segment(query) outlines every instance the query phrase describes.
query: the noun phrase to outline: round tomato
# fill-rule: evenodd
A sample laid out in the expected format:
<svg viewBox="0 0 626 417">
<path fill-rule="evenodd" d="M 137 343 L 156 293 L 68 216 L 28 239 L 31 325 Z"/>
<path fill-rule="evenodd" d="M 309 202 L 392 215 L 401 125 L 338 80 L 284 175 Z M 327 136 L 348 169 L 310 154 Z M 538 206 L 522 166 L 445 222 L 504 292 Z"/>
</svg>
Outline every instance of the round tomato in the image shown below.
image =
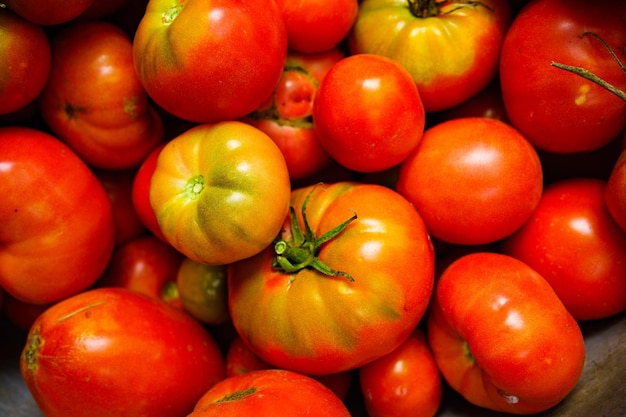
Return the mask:
<svg viewBox="0 0 626 417">
<path fill-rule="evenodd" d="M 622 230 L 626 231 L 626 148 L 623 148 L 617 161 L 614 165 L 606 186 L 605 198 L 607 207 L 613 218 L 622 229 Z"/>
<path fill-rule="evenodd" d="M 349 37 L 349 46 L 352 53 L 370 53 L 390 57 L 406 68 L 415 81 L 427 112 L 439 111 L 459 104 L 481 91 L 493 80 L 497 73 L 500 49 L 511 19 L 511 7 L 508 0 L 458 1 L 424 0 L 363 0 L 360 4 L 358 16 Z"/>
<path fill-rule="evenodd" d="M 274 0 L 189 0 L 185 1 L 151 0 L 143 17 L 138 26 L 134 39 L 134 56 L 136 71 L 149 94 L 161 107 L 178 117 L 195 122 L 213 122 L 237 119 L 253 111 L 269 97 L 281 76 L 287 52 L 287 35 L 281 12 Z"/>
<path fill-rule="evenodd" d="M 60 300 L 90 287 L 102 273 L 110 259 L 114 244 L 114 222 L 110 201 L 102 185 L 94 174 L 74 152 L 58 139 L 44 132 L 28 128 L 0 128 L 0 191 L 3 196 L 0 205 L 0 286 L 15 297 L 26 302 L 44 304 Z"/>
<path fill-rule="evenodd" d="M 150 202 L 158 221 L 160 228 L 168 242 L 189 258 L 197 262 L 216 265 L 224 265 L 259 253 L 269 245 L 279 232 L 288 211 L 290 194 L 290 182 L 287 166 L 280 150 L 269 136 L 253 126 L 237 121 L 226 121 L 213 124 L 201 124 L 190 129 L 168 142 L 160 152 L 150 184 Z"/>
<path fill-rule="evenodd" d="M 52 41 L 52 65 L 49 79 L 39 99 L 39 108 L 44 119 L 51 129 L 90 165 L 105 169 L 126 169 L 138 167 L 148 153 L 164 140 L 163 124 L 159 114 L 151 105 L 144 89 L 134 72 L 131 39 L 119 28 L 110 23 L 91 21 L 71 24 L 56 34 Z"/>
<path fill-rule="evenodd" d="M 460 257 L 445 270 L 438 281 L 428 319 L 428 339 L 438 367 L 448 384 L 474 405 L 498 411 L 517 414 L 531 414 L 546 410 L 557 404 L 573 389 L 581 375 L 585 359 L 585 346 L 581 331 L 576 321 L 566 309 L 547 281 L 526 264 L 512 257 L 496 253 L 478 252 Z"/>
<path fill-rule="evenodd" d="M 416 329 L 406 341 L 396 349 L 383 357 L 362 366 L 359 370 L 360 389 L 363 395 L 364 403 L 369 417 L 404 417 L 414 415 L 422 417 L 433 417 L 437 412 L 441 403 L 442 395 L 442 386 L 440 374 L 425 336 L 421 330 Z"/>
<path fill-rule="evenodd" d="M 332 158 L 349 169 L 361 172 L 372 172 L 385 170 L 398 164 L 406 158 L 417 145 L 423 133 L 425 124 L 425 113 L 419 93 L 409 73 L 396 62 L 386 57 L 367 54 L 358 54 L 347 57 L 333 65 L 320 84 L 313 105 L 313 116 L 315 131 L 320 142 Z"/>
<path fill-rule="evenodd" d="M 248 415 L 270 416 L 279 415 L 288 417 L 307 416 L 312 415 L 322 417 L 350 417 L 350 414 L 343 402 L 328 388 L 314 379 L 292 371 L 276 369 L 267 369 L 249 372 L 241 375 L 229 377 L 219 382 L 204 394 L 188 417 L 238 417 Z"/>
<path fill-rule="evenodd" d="M 605 200 L 606 181 L 597 179 L 576 178 L 553 183 L 546 188 L 538 207 L 525 225 L 502 242 L 502 252 L 521 260 L 533 268 L 549 282 L 568 310 L 578 320 L 590 320 L 608 317 L 626 310 L 626 232 L 617 225 L 608 211 Z"/>
<path fill-rule="evenodd" d="M 614 51 L 621 53 L 626 43 L 626 3 L 621 0 L 610 0 L 592 3 L 584 0 L 541 0 L 532 2 L 520 11 L 510 28 L 503 43 L 500 65 L 500 76 L 504 102 L 509 119 L 536 147 L 553 152 L 564 153 L 588 151 L 600 148 L 615 138 L 626 125 L 626 102 L 591 81 L 553 66 L 553 62 L 584 68 L 622 90 L 626 89 L 626 74 L 614 60 L 609 52 L 593 34 L 600 36 Z"/>
<path fill-rule="evenodd" d="M 275 366 L 312 375 L 335 373 L 356 368 L 393 350 L 406 339 L 423 316 L 431 294 L 434 278 L 434 254 L 432 245 L 421 217 L 409 202 L 393 190 L 377 185 L 347 182 L 315 185 L 294 190 L 292 194 L 292 210 L 275 245 L 255 256 L 230 265 L 228 285 L 231 319 L 240 336 L 251 349 L 264 360 Z"/>
<path fill-rule="evenodd" d="M 215 341 L 199 323 L 186 314 L 150 296 L 122 288 L 101 288 L 87 291 L 61 301 L 47 310 L 33 323 L 20 360 L 21 373 L 28 388 L 43 414 L 48 417 L 102 417 L 114 415 L 118 417 L 178 417 L 190 413 L 196 401 L 211 387 L 225 377 L 224 359 Z"/>
<path fill-rule="evenodd" d="M 276 0 L 284 18 L 288 40 L 288 45 L 291 50 L 309 54 L 324 52 L 336 47 L 347 35 L 356 19 L 358 12 L 359 4 L 358 0 L 304 0 L 298 1 Z"/>
<path fill-rule="evenodd" d="M 41 27 L 4 8 L 0 7 L 0 60 L 2 64 L 0 68 L 0 115 L 17 112 L 33 102 L 44 88 L 49 75 L 51 63 L 51 49 L 47 36 Z"/>
<path fill-rule="evenodd" d="M 285 157 L 291 180 L 301 180 L 319 172 L 329 164 L 330 157 L 318 141 L 314 128 L 312 113 L 314 97 L 322 80 L 330 68 L 346 56 L 337 48 L 328 51 L 316 54 L 289 53 L 286 60 L 283 74 L 271 97 L 261 106 L 243 120 L 268 134 L 275 142 Z"/>
<path fill-rule="evenodd" d="M 501 121 L 488 118 L 461 118 L 443 122 L 428 129 L 413 154 L 401 164 L 395 189 L 413 203 L 422 216 L 432 236 L 445 242 L 470 245 L 489 243 L 504 238 L 516 230 L 529 218 L 539 201 L 543 189 L 541 164 L 536 152 L 529 142 L 515 129 Z"/>
<path fill-rule="evenodd" d="M 79 16 L 90 7 L 94 0 L 49 0 L 42 2 L 39 0 L 3 0 L 3 4 L 9 9 L 26 19 L 38 25 L 57 25 L 71 21 Z"/>
</svg>

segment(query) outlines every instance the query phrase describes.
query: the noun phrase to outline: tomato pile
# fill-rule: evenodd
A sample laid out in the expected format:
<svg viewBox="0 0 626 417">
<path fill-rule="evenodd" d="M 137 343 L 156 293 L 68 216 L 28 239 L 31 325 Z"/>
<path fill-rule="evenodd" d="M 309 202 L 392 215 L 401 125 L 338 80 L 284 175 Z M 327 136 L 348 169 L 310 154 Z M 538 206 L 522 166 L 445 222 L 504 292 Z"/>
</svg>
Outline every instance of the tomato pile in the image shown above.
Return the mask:
<svg viewBox="0 0 626 417">
<path fill-rule="evenodd" d="M 381 416 L 438 415 L 448 388 L 473 406 L 501 413 L 535 414 L 559 405 L 578 383 L 587 357 L 581 324 L 615 316 L 626 311 L 626 95 L 626 5 L 623 1 L 545 0 L 63 0 L 3 0 L 0 9 L 0 294 L 2 317 L 25 333 L 19 371 L 35 402 L 45 417 L 192 417 L 262 415 Z"/>
</svg>

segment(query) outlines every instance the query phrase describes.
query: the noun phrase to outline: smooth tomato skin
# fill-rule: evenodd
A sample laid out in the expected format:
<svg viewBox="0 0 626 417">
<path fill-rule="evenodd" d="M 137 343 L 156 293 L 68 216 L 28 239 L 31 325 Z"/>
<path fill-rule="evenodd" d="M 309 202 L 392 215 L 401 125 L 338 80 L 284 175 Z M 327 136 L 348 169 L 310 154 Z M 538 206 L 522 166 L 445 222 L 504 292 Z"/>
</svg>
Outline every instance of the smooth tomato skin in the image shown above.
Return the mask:
<svg viewBox="0 0 626 417">
<path fill-rule="evenodd" d="M 123 288 L 99 288 L 83 292 L 54 305 L 43 313 L 32 326 L 20 360 L 20 369 L 27 386 L 44 415 L 51 417 L 147 416 L 176 417 L 188 414 L 205 391 L 224 378 L 224 358 L 212 336 L 193 318 L 153 297 Z"/>
<path fill-rule="evenodd" d="M 311 415 L 323 417 L 351 417 L 344 403 L 331 390 L 315 379 L 296 372 L 279 369 L 264 369 L 226 378 L 218 383 L 204 394 L 188 417 L 238 417 L 246 415 L 258 415 L 262 416 L 281 415 L 286 417 L 307 416 Z"/>
<path fill-rule="evenodd" d="M 132 186 L 132 194 L 131 196 L 134 209 L 140 220 L 149 231 L 158 238 L 165 242 L 168 242 L 160 228 L 155 214 L 150 203 L 150 184 L 157 162 L 159 154 L 165 145 L 164 142 L 150 152 L 138 168 L 135 175 Z"/>
<path fill-rule="evenodd" d="M 531 414 L 547 410 L 560 402 L 575 386 L 582 372 L 585 359 L 585 347 L 583 337 L 577 322 L 565 308 L 546 280 L 526 264 L 507 255 L 487 252 L 478 252 L 461 257 L 451 264 L 442 274 L 437 284 L 427 323 L 428 340 L 439 369 L 448 384 L 470 402 L 481 407 L 514 414 Z"/>
<path fill-rule="evenodd" d="M 605 199 L 607 207 L 612 217 L 621 228 L 622 230 L 626 231 L 626 149 L 623 148 L 618 159 L 613 168 L 607 182 L 605 194 Z"/>
<path fill-rule="evenodd" d="M 131 40 L 122 30 L 111 23 L 100 21 L 74 22 L 52 38 L 52 65 L 49 79 L 38 101 L 41 114 L 52 131 L 65 142 L 90 165 L 102 169 L 119 170 L 136 168 L 150 152 L 164 140 L 163 123 L 160 116 L 150 103 L 147 94 L 134 72 Z"/>
<path fill-rule="evenodd" d="M 309 54 L 324 52 L 337 47 L 349 32 L 357 17 L 359 4 L 358 0 L 306 0 L 297 2 L 286 0 L 275 0 L 282 13 L 286 28 L 289 48 L 291 50 Z"/>
<path fill-rule="evenodd" d="M 500 77 L 504 102 L 510 121 L 539 149 L 560 153 L 567 153 L 595 150 L 608 143 L 619 134 L 626 124 L 626 102 L 599 86 L 577 75 L 552 66 L 553 62 L 585 68 L 620 89 L 626 90 L 626 76 L 602 44 L 592 36 L 580 36 L 585 32 L 595 32 L 616 51 L 621 51 L 626 43 L 626 33 L 622 30 L 626 23 L 626 3 L 617 0 L 591 4 L 581 0 L 542 0 L 532 2 L 520 11 L 510 28 L 503 43 L 500 65 Z"/>
<path fill-rule="evenodd" d="M 0 248 L 0 286 L 15 297 L 26 302 L 41 304 L 55 302 L 86 289 L 94 283 L 105 268 L 110 259 L 114 244 L 114 222 L 110 200 L 98 179 L 79 157 L 61 141 L 45 132 L 29 128 L 15 127 L 0 128 L 0 181 L 3 197 L 0 201 Z"/>
<path fill-rule="evenodd" d="M 608 211 L 605 201 L 606 182 L 598 179 L 576 178 L 557 182 L 547 186 L 538 207 L 525 225 L 502 242 L 501 248 L 502 252 L 521 260 L 533 268 L 548 281 L 570 313 L 579 321 L 605 318 L 626 310 L 626 232 L 617 225 Z"/>
<path fill-rule="evenodd" d="M 136 71 L 148 93 L 165 110 L 183 119 L 199 123 L 209 123 L 240 118 L 253 111 L 271 94 L 281 75 L 287 52 L 287 35 L 280 9 L 273 0 L 250 1 L 240 0 L 189 0 L 185 1 L 151 0 L 143 17 L 138 26 L 134 40 L 134 59 Z"/>
<path fill-rule="evenodd" d="M 0 69 L 0 115 L 16 112 L 33 102 L 42 91 L 47 81 L 51 65 L 51 48 L 47 37 L 42 27 L 27 20 L 9 10 L 0 7 L 0 60 L 1 64 Z"/>
<path fill-rule="evenodd" d="M 213 124 L 201 124 L 190 129 L 168 142 L 159 154 L 150 184 L 150 202 L 162 231 L 168 242 L 187 257 L 197 262 L 215 265 L 224 265 L 257 254 L 270 245 L 279 232 L 288 210 L 291 187 L 287 166 L 280 150 L 266 134 L 250 125 L 237 121 L 226 121 Z"/>
<path fill-rule="evenodd" d="M 516 129 L 501 121 L 488 118 L 460 118 L 440 123 L 426 130 L 418 147 L 401 165 L 395 189 L 413 203 L 422 216 L 432 236 L 447 243 L 473 245 L 490 243 L 508 236 L 520 227 L 529 218 L 539 201 L 543 189 L 541 164 L 535 149 Z"/>
<path fill-rule="evenodd" d="M 500 49 L 511 19 L 511 6 L 508 0 L 482 0 L 479 5 L 463 5 L 456 2 L 442 2 L 440 12 L 423 18 L 411 12 L 408 0 L 365 0 L 360 2 L 359 15 L 349 35 L 348 43 L 351 53 L 369 53 L 390 57 L 405 67 L 414 79 L 427 112 L 436 112 L 458 105 L 478 93 L 490 83 L 497 74 Z"/>
<path fill-rule="evenodd" d="M 231 319 L 238 333 L 253 352 L 274 366 L 313 375 L 336 373 L 356 368 L 391 351 L 406 339 L 425 312 L 433 287 L 434 251 L 422 219 L 411 204 L 391 189 L 376 185 L 346 182 L 305 187 L 293 191 L 291 203 L 295 210 L 300 227 L 305 230 L 300 208 L 310 194 L 306 213 L 308 221 L 315 236 L 320 236 L 357 214 L 358 218 L 351 222 L 341 233 L 321 247 L 318 258 L 332 269 L 350 274 L 355 281 L 350 282 L 346 276 L 329 277 L 311 268 L 305 268 L 293 273 L 286 273 L 272 267 L 274 248 L 270 247 L 257 255 L 230 265 L 228 285 Z M 289 238 L 293 232 L 287 218 L 281 235 L 282 239 Z"/>
<path fill-rule="evenodd" d="M 433 417 L 437 412 L 442 400 L 442 384 L 440 374 L 423 331 L 417 328 L 398 348 L 386 355 L 359 368 L 359 374 L 360 388 L 363 395 L 364 403 L 369 417 L 405 417 L 411 415 L 418 415 L 422 417 Z"/>
<path fill-rule="evenodd" d="M 313 117 L 315 130 L 320 142 L 333 159 L 349 169 L 360 172 L 371 172 L 382 171 L 398 164 L 404 160 L 418 144 L 423 134 L 425 123 L 425 113 L 421 98 L 409 73 L 396 62 L 383 56 L 367 54 L 356 54 L 342 59 L 330 69 L 320 84 L 313 105 Z"/>
<path fill-rule="evenodd" d="M 162 300 L 171 305 L 182 309 L 182 303 L 176 285 L 176 277 L 180 266 L 184 259 L 183 255 L 176 251 L 173 247 L 150 234 L 146 234 L 127 241 L 117 246 L 114 251 L 106 269 L 95 284 L 99 287 L 120 287 L 130 289 Z"/>
<path fill-rule="evenodd" d="M 68 22 L 75 19 L 91 6 L 94 0 L 48 0 L 44 2 L 37 0 L 5 0 L 4 3 L 8 9 L 13 11 L 28 20 L 38 25 L 57 25 Z"/>
</svg>

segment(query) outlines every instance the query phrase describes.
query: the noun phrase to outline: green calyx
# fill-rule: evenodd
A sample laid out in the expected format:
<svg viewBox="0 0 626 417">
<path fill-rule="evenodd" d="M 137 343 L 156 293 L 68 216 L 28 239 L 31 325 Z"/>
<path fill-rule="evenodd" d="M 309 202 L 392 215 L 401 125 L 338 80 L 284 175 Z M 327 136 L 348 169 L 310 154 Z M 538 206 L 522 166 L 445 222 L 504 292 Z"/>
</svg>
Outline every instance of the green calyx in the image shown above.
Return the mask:
<svg viewBox="0 0 626 417">
<path fill-rule="evenodd" d="M 306 215 L 306 208 L 313 190 L 307 196 L 302 206 L 302 216 L 305 227 L 304 231 L 300 228 L 294 207 L 290 205 L 291 232 L 292 236 L 290 240 L 277 239 L 274 244 L 275 255 L 272 265 L 274 269 L 287 273 L 295 273 L 303 269 L 307 268 L 315 270 L 325 275 L 334 277 L 341 276 L 347 278 L 351 283 L 355 280 L 349 273 L 342 271 L 338 271 L 330 267 L 321 260 L 318 255 L 322 245 L 339 235 L 348 225 L 357 218 L 356 214 L 332 229 L 317 238 L 309 225 Z"/>
</svg>

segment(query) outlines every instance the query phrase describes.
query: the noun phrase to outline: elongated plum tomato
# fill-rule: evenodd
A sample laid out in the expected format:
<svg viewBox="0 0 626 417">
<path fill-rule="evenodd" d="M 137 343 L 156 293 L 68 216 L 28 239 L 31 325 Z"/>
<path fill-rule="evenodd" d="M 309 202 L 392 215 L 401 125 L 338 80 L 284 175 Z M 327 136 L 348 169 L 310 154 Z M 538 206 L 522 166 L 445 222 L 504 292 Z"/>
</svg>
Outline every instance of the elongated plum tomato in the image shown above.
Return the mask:
<svg viewBox="0 0 626 417">
<path fill-rule="evenodd" d="M 222 354 L 209 332 L 190 316 L 149 295 L 122 288 L 98 288 L 81 293 L 57 303 L 39 316 L 32 326 L 20 360 L 21 373 L 27 386 L 44 415 L 48 417 L 108 417 L 180 417 L 190 412 L 202 394 L 225 376 L 225 366 Z"/>
<path fill-rule="evenodd" d="M 238 119 L 253 111 L 271 94 L 281 75 L 287 52 L 287 33 L 281 12 L 274 0 L 175 0 L 150 0 L 145 13 L 138 26 L 134 39 L 134 56 L 136 71 L 148 93 L 162 108 L 183 119 L 199 123 Z"/>
<path fill-rule="evenodd" d="M 215 265 L 224 265 L 259 253 L 269 245 L 277 235 L 288 212 L 291 187 L 286 162 L 280 150 L 269 136 L 253 126 L 237 121 L 227 121 L 214 124 L 204 124 L 193 127 L 170 141 L 160 151 L 150 184 L 150 203 L 156 215 L 160 229 L 168 242 L 186 256 L 197 262 Z"/>
</svg>

